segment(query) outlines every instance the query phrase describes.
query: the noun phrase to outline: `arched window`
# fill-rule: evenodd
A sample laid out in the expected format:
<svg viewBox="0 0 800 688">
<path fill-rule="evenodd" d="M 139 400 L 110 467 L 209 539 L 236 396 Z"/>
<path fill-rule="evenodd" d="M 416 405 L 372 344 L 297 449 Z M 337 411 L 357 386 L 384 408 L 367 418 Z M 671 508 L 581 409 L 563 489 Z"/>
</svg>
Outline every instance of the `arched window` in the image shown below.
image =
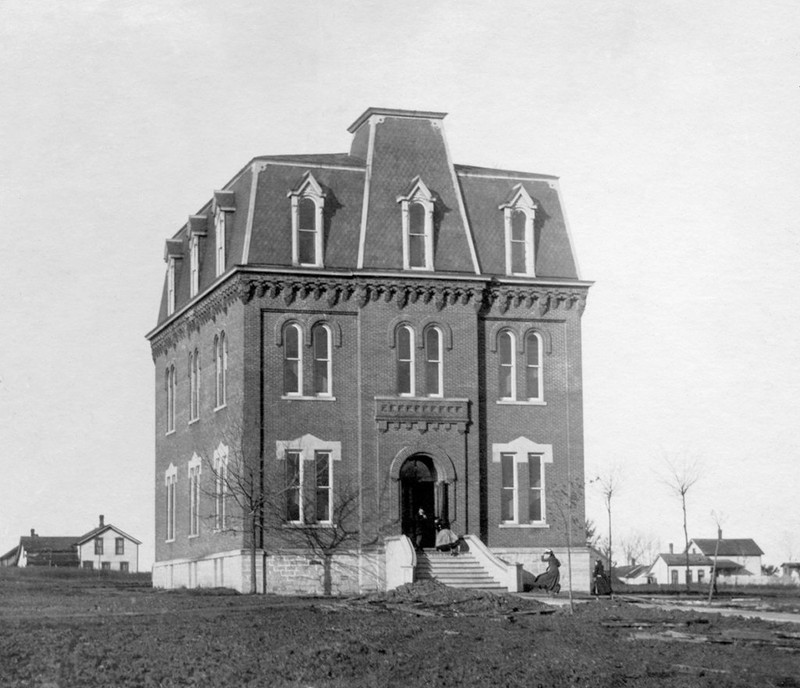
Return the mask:
<svg viewBox="0 0 800 688">
<path fill-rule="evenodd" d="M 528 246 L 526 235 L 526 215 L 520 210 L 514 210 L 511 214 L 510 250 L 511 254 L 511 274 L 526 274 Z"/>
<path fill-rule="evenodd" d="M 331 375 L 331 333 L 327 326 L 323 325 L 316 325 L 312 331 L 312 342 L 314 358 L 313 377 L 313 389 L 315 395 L 326 396 L 331 395 L 332 384 Z"/>
<path fill-rule="evenodd" d="M 442 336 L 440 330 L 435 327 L 430 327 L 426 330 L 424 343 L 425 347 L 425 392 L 427 396 L 441 397 L 443 393 L 442 352 Z"/>
<path fill-rule="evenodd" d="M 168 261 L 167 286 L 167 315 L 171 315 L 175 312 L 176 304 L 176 298 L 175 285 L 176 281 L 175 270 L 175 258 L 170 257 Z"/>
<path fill-rule="evenodd" d="M 165 372 L 165 400 L 166 404 L 165 408 L 166 428 L 166 432 L 169 433 L 175 430 L 175 402 L 176 380 L 175 365 L 170 365 Z"/>
<path fill-rule="evenodd" d="M 226 212 L 218 208 L 215 215 L 216 258 L 216 277 L 224 273 L 226 265 Z"/>
<path fill-rule="evenodd" d="M 192 234 L 190 238 L 190 297 L 194 297 L 198 293 L 199 287 L 199 239 L 197 234 Z"/>
<path fill-rule="evenodd" d="M 535 276 L 535 258 L 534 223 L 537 206 L 522 184 L 518 184 L 513 187 L 506 201 L 498 207 L 504 212 L 506 263 L 506 273 L 512 275 Z"/>
<path fill-rule="evenodd" d="M 221 333 L 215 337 L 214 344 L 215 372 L 215 404 L 216 408 L 224 406 L 226 402 L 227 378 L 227 340 L 224 332 Z"/>
<path fill-rule="evenodd" d="M 196 348 L 195 351 L 189 354 L 190 406 L 190 422 L 199 418 L 199 353 Z"/>
<path fill-rule="evenodd" d="M 228 448 L 224 445 L 220 443 L 214 454 L 213 460 L 214 472 L 214 524 L 215 530 L 224 530 L 227 526 L 227 500 L 229 473 L 228 472 Z"/>
<path fill-rule="evenodd" d="M 501 331 L 498 336 L 497 348 L 498 352 L 498 359 L 499 397 L 502 399 L 516 399 L 516 391 L 515 344 L 513 334 L 508 331 Z"/>
<path fill-rule="evenodd" d="M 310 172 L 306 172 L 300 182 L 288 195 L 291 201 L 292 217 L 292 264 L 323 267 L 323 214 L 325 199 L 325 192 Z"/>
<path fill-rule="evenodd" d="M 177 467 L 171 463 L 165 473 L 165 541 L 172 541 L 175 539 L 176 525 L 176 497 Z"/>
<path fill-rule="evenodd" d="M 298 263 L 306 265 L 317 265 L 317 254 L 316 249 L 318 229 L 316 219 L 316 205 L 311 198 L 305 197 L 299 200 L 298 207 L 298 213 L 299 217 L 298 226 Z"/>
<path fill-rule="evenodd" d="M 420 203 L 411 203 L 409 207 L 408 243 L 409 249 L 409 268 L 423 269 L 427 267 L 426 234 L 425 209 Z"/>
<path fill-rule="evenodd" d="M 284 353 L 284 395 L 302 395 L 303 386 L 302 379 L 302 332 L 299 325 L 295 323 L 288 324 L 284 331 L 283 341 Z"/>
<path fill-rule="evenodd" d="M 435 198 L 420 177 L 415 177 L 404 194 L 397 198 L 397 202 L 401 204 L 401 213 L 403 236 L 403 263 L 404 269 L 433 270 L 433 218 L 435 203 Z"/>
<path fill-rule="evenodd" d="M 542 350 L 542 339 L 536 332 L 529 332 L 526 337 L 525 360 L 526 395 L 529 400 L 538 400 L 542 398 L 542 377 L 541 372 Z"/>
<path fill-rule="evenodd" d="M 406 326 L 402 326 L 397 329 L 396 338 L 396 369 L 397 391 L 398 395 L 413 396 L 415 392 L 414 367 L 414 334 L 410 327 Z"/>
</svg>

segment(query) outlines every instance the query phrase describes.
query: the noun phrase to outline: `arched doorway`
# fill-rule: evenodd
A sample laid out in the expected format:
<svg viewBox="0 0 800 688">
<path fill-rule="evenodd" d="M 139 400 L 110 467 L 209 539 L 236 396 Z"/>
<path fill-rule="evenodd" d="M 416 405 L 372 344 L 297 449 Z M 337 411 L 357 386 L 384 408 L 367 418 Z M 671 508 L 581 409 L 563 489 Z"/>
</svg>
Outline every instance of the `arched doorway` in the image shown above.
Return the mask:
<svg viewBox="0 0 800 688">
<path fill-rule="evenodd" d="M 403 534 L 414 540 L 416 525 L 416 516 L 420 508 L 424 509 L 427 519 L 423 532 L 422 547 L 431 547 L 435 546 L 435 532 L 433 523 L 436 512 L 436 498 L 435 489 L 437 481 L 436 470 L 432 459 L 428 456 L 420 454 L 416 454 L 405 460 L 401 467 L 399 476 L 400 488 L 401 525 Z"/>
</svg>

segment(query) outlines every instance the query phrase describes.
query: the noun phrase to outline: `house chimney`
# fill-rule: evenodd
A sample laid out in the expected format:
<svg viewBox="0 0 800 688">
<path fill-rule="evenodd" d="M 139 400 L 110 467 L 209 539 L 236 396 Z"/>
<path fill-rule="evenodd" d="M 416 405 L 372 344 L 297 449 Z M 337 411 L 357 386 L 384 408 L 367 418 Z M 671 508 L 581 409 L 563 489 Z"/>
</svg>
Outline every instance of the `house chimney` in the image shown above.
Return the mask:
<svg viewBox="0 0 800 688">
<path fill-rule="evenodd" d="M 99 516 L 99 527 L 104 527 L 104 516 L 105 515 L 101 514 Z"/>
<path fill-rule="evenodd" d="M 630 564 L 631 566 L 635 566 L 636 564 L 636 559 L 633 557 L 631 557 L 630 560 Z"/>
<path fill-rule="evenodd" d="M 30 535 L 31 537 L 35 537 L 37 536 L 35 530 L 36 529 L 32 529 L 34 528 L 30 529 Z"/>
<path fill-rule="evenodd" d="M 669 552 L 670 554 L 674 553 L 673 543 L 669 543 Z"/>
</svg>

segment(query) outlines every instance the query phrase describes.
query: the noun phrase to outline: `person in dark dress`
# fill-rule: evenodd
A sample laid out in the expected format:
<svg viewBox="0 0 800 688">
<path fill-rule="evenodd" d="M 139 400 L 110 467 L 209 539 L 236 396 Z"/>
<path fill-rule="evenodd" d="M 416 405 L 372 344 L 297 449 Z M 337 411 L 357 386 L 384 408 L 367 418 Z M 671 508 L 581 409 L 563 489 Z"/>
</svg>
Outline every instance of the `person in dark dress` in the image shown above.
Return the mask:
<svg viewBox="0 0 800 688">
<path fill-rule="evenodd" d="M 423 508 L 420 506 L 414 520 L 414 533 L 415 537 L 414 540 L 416 550 L 421 552 L 423 549 L 423 543 L 428 525 L 428 520 L 427 515 Z"/>
<path fill-rule="evenodd" d="M 544 589 L 554 594 L 560 593 L 560 562 L 555 556 L 552 550 L 546 550 L 543 556 L 543 560 L 547 562 L 548 566 L 545 572 L 536 576 L 533 582 L 533 588 Z"/>
<path fill-rule="evenodd" d="M 597 558 L 593 572 L 592 593 L 594 595 L 610 595 L 612 591 L 609 577 L 605 573 L 603 564 L 601 560 Z"/>
</svg>

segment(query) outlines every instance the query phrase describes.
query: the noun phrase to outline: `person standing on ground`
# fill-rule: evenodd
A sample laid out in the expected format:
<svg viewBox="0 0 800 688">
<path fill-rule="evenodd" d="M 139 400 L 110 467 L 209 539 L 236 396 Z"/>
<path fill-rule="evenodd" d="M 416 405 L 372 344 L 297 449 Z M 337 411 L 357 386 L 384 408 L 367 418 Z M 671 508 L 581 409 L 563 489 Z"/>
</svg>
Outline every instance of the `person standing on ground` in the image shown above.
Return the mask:
<svg viewBox="0 0 800 688">
<path fill-rule="evenodd" d="M 549 549 L 544 552 L 542 559 L 547 562 L 548 566 L 545 572 L 536 576 L 533 582 L 533 588 L 545 589 L 554 594 L 558 594 L 561 588 L 560 583 L 560 562 L 555 556 L 552 550 Z"/>
</svg>

